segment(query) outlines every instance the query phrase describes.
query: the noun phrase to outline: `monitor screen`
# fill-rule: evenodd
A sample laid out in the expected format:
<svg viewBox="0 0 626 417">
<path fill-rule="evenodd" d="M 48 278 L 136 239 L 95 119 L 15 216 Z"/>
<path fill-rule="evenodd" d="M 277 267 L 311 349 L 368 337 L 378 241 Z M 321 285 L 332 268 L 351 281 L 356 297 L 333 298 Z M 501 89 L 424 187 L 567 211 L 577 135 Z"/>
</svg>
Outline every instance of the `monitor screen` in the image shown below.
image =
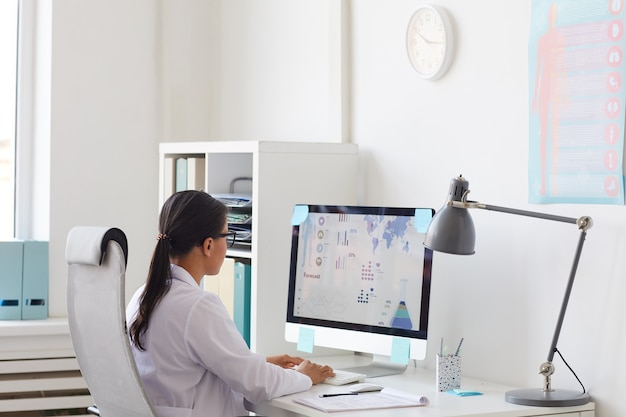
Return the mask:
<svg viewBox="0 0 626 417">
<path fill-rule="evenodd" d="M 299 342 L 303 326 L 313 333 L 314 345 L 388 356 L 392 356 L 392 347 L 407 343 L 409 358 L 423 359 L 426 354 L 432 251 L 423 246 L 426 229 L 435 211 L 430 208 L 411 208 L 352 206 L 296 205 L 292 219 L 292 239 L 286 334 L 287 341 Z"/>
</svg>

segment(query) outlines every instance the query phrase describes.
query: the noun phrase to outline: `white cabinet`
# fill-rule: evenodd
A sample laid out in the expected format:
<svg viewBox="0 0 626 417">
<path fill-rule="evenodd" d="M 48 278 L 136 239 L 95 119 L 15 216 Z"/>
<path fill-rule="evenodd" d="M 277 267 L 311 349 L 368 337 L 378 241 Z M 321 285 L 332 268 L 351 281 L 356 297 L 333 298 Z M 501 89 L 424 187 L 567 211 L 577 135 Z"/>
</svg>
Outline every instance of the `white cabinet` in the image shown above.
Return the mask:
<svg viewBox="0 0 626 417">
<path fill-rule="evenodd" d="M 199 181 L 190 171 L 187 175 L 189 182 L 211 194 L 229 193 L 232 179 L 246 176 L 252 179 L 248 184 L 252 199 L 252 238 L 250 247 L 229 250 L 228 256 L 249 259 L 251 266 L 250 340 L 252 350 L 268 355 L 283 353 L 296 353 L 295 346 L 284 341 L 284 329 L 291 243 L 291 218 L 294 204 L 320 204 L 353 205 L 357 200 L 357 145 L 341 143 L 284 142 L 261 141 L 242 141 L 238 142 L 173 142 L 160 144 L 160 181 L 159 200 L 161 205 L 172 192 L 176 179 L 176 160 L 180 158 L 193 159 L 195 163 L 201 161 L 200 176 L 205 176 Z"/>
<path fill-rule="evenodd" d="M 87 407 L 93 404 L 93 399 L 90 395 L 85 381 L 82 376 L 72 347 L 67 319 L 50 319 L 44 320 L 21 320 L 0 321 L 0 416 L 31 415 L 74 415 L 87 416 Z"/>
</svg>

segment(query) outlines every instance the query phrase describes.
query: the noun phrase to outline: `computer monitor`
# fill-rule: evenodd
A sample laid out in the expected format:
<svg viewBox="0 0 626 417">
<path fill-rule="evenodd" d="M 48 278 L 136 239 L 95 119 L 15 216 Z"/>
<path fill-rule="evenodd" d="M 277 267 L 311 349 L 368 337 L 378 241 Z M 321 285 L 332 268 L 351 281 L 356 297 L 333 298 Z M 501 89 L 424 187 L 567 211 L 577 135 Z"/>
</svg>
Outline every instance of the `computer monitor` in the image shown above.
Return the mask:
<svg viewBox="0 0 626 417">
<path fill-rule="evenodd" d="M 314 345 L 371 354 L 376 360 L 365 368 L 351 369 L 371 377 L 403 372 L 409 359 L 424 359 L 426 354 L 432 260 L 433 252 L 423 246 L 426 229 L 435 211 L 431 208 L 415 208 L 317 205 L 296 205 L 292 219 L 292 237 L 287 317 L 285 328 L 285 340 L 297 343 L 312 336 Z"/>
</svg>

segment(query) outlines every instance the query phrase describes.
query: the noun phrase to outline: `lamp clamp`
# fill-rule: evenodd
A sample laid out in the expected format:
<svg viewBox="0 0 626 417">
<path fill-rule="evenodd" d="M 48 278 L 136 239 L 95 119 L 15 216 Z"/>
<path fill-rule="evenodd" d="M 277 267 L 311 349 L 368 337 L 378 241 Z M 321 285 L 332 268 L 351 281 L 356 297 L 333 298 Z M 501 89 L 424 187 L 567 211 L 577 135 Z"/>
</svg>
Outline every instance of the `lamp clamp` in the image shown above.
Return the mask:
<svg viewBox="0 0 626 417">
<path fill-rule="evenodd" d="M 552 362 L 548 361 L 543 363 L 540 367 L 539 375 L 540 374 L 544 376 L 544 385 L 542 390 L 545 392 L 550 392 L 554 390 L 551 387 L 551 375 L 555 372 L 555 368 Z"/>
</svg>

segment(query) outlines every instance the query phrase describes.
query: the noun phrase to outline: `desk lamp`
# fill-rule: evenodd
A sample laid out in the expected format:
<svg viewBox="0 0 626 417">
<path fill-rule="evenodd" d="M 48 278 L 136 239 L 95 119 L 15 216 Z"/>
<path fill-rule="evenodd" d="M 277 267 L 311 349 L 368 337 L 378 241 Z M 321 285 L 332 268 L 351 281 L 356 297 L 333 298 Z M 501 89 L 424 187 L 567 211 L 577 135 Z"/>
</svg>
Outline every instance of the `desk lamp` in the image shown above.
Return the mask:
<svg viewBox="0 0 626 417">
<path fill-rule="evenodd" d="M 592 218 L 585 216 L 577 219 L 484 204 L 467 200 L 469 182 L 464 177 L 460 176 L 451 180 L 447 202 L 433 217 L 426 234 L 424 245 L 432 250 L 451 254 L 470 255 L 474 253 L 475 237 L 475 231 L 473 222 L 467 209 L 472 208 L 482 209 L 561 222 L 576 224 L 581 232 L 561 308 L 548 354 L 547 361 L 542 364 L 539 372 L 544 378 L 542 389 L 522 389 L 505 392 L 505 400 L 510 403 L 532 406 L 573 406 L 586 404 L 589 400 L 589 395 L 585 393 L 584 387 L 582 392 L 563 390 L 557 390 L 552 388 L 550 379 L 555 370 L 552 361 L 557 349 L 557 344 L 572 287 L 587 231 L 592 225 Z"/>
</svg>

